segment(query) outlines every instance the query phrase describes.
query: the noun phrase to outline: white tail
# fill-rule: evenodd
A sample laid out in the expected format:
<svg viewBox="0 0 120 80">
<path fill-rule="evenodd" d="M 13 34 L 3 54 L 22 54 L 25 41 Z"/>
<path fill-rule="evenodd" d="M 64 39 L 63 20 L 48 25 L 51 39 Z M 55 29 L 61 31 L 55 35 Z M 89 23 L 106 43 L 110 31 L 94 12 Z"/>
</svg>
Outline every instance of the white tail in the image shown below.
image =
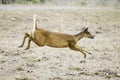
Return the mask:
<svg viewBox="0 0 120 80">
<path fill-rule="evenodd" d="M 36 28 L 36 14 L 34 14 L 34 19 L 33 23 L 34 21 L 33 26 L 34 26 L 33 31 L 34 32 Z"/>
</svg>

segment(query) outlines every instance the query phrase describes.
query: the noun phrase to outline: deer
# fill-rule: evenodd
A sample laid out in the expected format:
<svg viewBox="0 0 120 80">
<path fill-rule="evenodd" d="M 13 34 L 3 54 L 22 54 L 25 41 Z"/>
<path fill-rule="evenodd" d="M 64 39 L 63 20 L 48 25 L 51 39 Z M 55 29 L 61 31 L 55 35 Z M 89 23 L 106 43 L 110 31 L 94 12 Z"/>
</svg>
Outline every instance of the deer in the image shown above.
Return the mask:
<svg viewBox="0 0 120 80">
<path fill-rule="evenodd" d="M 25 42 L 26 38 L 28 38 L 28 44 L 26 48 L 24 49 L 27 50 L 31 47 L 30 46 L 31 41 L 33 42 L 40 47 L 47 46 L 57 48 L 65 48 L 67 47 L 71 49 L 72 50 L 76 51 L 80 51 L 84 56 L 85 59 L 86 57 L 86 53 L 91 54 L 91 53 L 87 51 L 82 49 L 82 48 L 77 45 L 76 45 L 79 40 L 85 37 L 85 38 L 89 38 L 94 39 L 94 37 L 88 30 L 88 28 L 83 28 L 82 31 L 77 34 L 73 35 L 68 34 L 66 33 L 54 32 L 50 31 L 40 28 L 39 29 L 36 21 L 36 16 L 34 13 L 34 20 L 33 18 L 34 22 L 33 20 L 34 24 L 33 25 L 34 27 L 30 34 L 26 33 L 25 33 L 22 43 L 19 47 L 23 47 Z"/>
</svg>

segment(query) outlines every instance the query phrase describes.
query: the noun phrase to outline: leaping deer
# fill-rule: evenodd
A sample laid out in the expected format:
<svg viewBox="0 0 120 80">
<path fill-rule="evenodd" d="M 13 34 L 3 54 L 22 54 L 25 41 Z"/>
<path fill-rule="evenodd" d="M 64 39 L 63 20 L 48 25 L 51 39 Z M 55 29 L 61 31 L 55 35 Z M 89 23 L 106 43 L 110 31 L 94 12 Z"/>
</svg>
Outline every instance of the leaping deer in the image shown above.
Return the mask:
<svg viewBox="0 0 120 80">
<path fill-rule="evenodd" d="M 84 28 L 81 32 L 75 35 L 72 35 L 63 33 L 51 32 L 37 27 L 36 16 L 35 14 L 34 17 L 34 28 L 32 32 L 30 33 L 32 34 L 25 33 L 22 43 L 19 47 L 23 47 L 23 46 L 27 37 L 28 39 L 29 37 L 28 44 L 27 48 L 24 49 L 26 50 L 30 48 L 30 45 L 31 41 L 32 41 L 37 44 L 37 45 L 41 47 L 46 45 L 52 47 L 59 48 L 63 48 L 68 47 L 73 50 L 78 51 L 79 51 L 84 54 L 84 58 L 86 58 L 86 53 L 92 54 L 91 53 L 84 50 L 76 45 L 76 44 L 81 38 L 85 37 L 89 38 L 94 39 L 94 36 L 90 34 L 92 33 L 88 32 L 88 28 Z"/>
</svg>

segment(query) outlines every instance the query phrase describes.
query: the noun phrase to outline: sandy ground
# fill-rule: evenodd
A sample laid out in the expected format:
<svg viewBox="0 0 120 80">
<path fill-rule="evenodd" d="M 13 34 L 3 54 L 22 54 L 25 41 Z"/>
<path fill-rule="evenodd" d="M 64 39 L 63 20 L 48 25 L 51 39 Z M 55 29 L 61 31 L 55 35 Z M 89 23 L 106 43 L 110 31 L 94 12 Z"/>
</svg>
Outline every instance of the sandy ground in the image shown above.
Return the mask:
<svg viewBox="0 0 120 80">
<path fill-rule="evenodd" d="M 16 10 L 18 9 L 12 10 L 7 10 L 1 9 L 0 12 L 0 80 L 120 80 L 120 25 L 120 10 L 116 9 L 87 9 L 82 9 L 46 9 L 42 9 L 20 10 L 22 9 Z M 65 33 L 72 34 L 76 34 L 80 32 L 83 27 L 88 27 L 90 32 L 94 35 L 95 35 L 95 39 L 92 39 L 84 38 L 79 41 L 77 45 L 81 46 L 82 47 L 88 51 L 92 53 L 92 55 L 87 54 L 87 58 L 85 60 L 80 52 L 73 51 L 68 48 L 53 48 L 45 46 L 46 47 L 39 47 L 33 43 L 31 43 L 31 48 L 27 51 L 23 49 L 28 45 L 26 45 L 22 48 L 18 48 L 18 47 L 21 43 L 25 32 L 29 32 L 28 33 L 32 30 L 33 26 L 33 14 L 37 14 L 37 20 L 39 23 L 39 27 L 50 31 L 60 32 Z"/>
</svg>

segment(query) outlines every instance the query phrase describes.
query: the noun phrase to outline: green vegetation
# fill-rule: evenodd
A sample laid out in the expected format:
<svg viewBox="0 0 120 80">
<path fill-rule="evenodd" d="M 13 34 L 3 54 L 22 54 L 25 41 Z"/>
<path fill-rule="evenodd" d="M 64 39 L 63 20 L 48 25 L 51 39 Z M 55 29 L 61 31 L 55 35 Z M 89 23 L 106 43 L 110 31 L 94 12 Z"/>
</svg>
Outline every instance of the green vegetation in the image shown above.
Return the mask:
<svg viewBox="0 0 120 80">
<path fill-rule="evenodd" d="M 0 3 L 3 4 L 30 4 L 28 3 L 33 4 L 42 4 L 40 3 L 45 4 L 60 5 L 66 6 L 67 5 L 71 6 L 69 5 L 79 6 L 112 6 L 119 7 L 120 5 L 120 0 L 0 0 Z"/>
<path fill-rule="evenodd" d="M 0 3 L 3 4 L 17 4 L 15 3 L 20 4 L 35 3 L 44 3 L 46 1 L 44 0 L 1 0 Z"/>
</svg>

